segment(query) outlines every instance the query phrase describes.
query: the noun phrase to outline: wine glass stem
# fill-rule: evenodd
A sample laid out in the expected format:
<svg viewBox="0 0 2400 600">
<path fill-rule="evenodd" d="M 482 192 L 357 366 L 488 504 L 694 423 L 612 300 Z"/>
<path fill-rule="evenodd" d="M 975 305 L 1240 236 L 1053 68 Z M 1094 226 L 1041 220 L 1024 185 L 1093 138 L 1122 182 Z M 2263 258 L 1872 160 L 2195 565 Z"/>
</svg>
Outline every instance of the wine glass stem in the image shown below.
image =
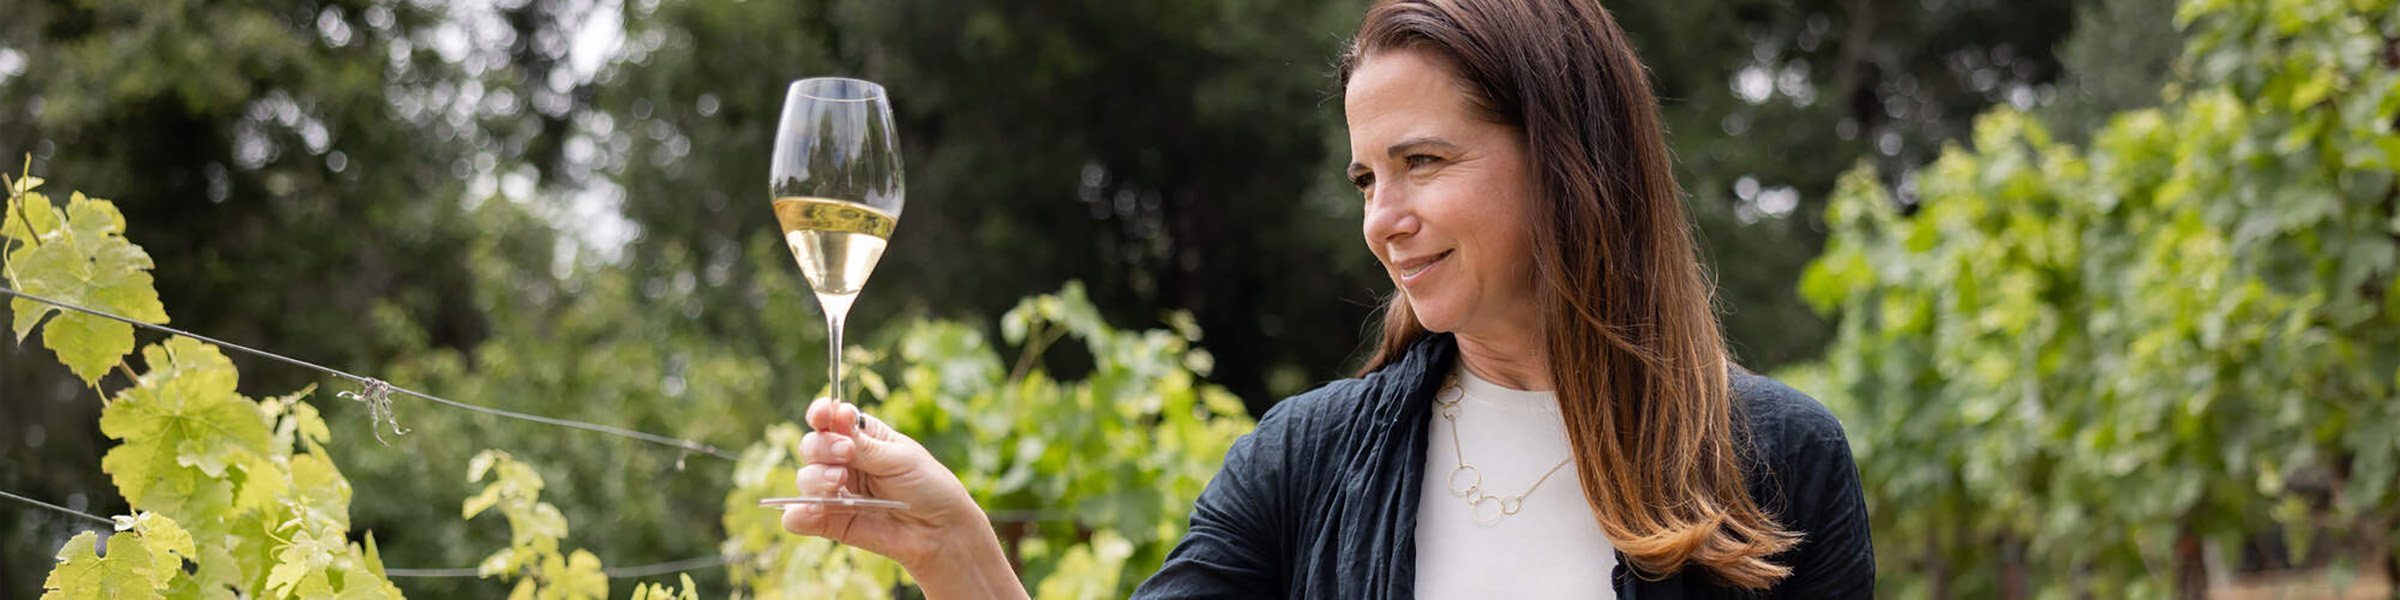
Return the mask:
<svg viewBox="0 0 2400 600">
<path fill-rule="evenodd" d="M 846 318 L 846 311 L 830 311 L 826 312 L 829 346 L 828 361 L 830 369 L 829 382 L 832 399 L 838 403 L 844 400 L 842 377 L 843 331 Z"/>
</svg>

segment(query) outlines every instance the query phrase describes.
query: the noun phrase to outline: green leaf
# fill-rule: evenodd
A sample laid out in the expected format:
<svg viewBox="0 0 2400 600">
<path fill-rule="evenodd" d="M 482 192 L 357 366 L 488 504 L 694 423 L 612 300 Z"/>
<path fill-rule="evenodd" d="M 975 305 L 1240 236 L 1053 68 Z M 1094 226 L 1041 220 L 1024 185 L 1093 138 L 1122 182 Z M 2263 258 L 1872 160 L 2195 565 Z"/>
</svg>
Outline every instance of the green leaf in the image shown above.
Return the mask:
<svg viewBox="0 0 2400 600">
<path fill-rule="evenodd" d="M 680 591 L 676 588 L 662 584 L 652 583 L 640 585 L 635 588 L 632 600 L 698 600 L 696 587 L 688 574 L 679 574 L 681 585 Z"/>
<path fill-rule="evenodd" d="M 1104 530 L 1093 535 L 1091 543 L 1077 546 L 1069 550 L 1053 573 L 1042 581 L 1035 596 L 1038 600 L 1096 600 L 1118 597 L 1117 589 L 1123 563 L 1132 553 L 1132 545 L 1112 532 Z"/>
<path fill-rule="evenodd" d="M 173 572 L 161 572 L 151 550 L 136 532 L 117 532 L 108 539 L 109 553 L 104 557 L 96 553 L 97 534 L 87 531 L 76 535 L 63 546 L 57 556 L 58 563 L 43 583 L 43 600 L 164 598 L 162 592 Z"/>
<path fill-rule="evenodd" d="M 186 522 L 209 516 L 231 502 L 229 482 L 220 480 L 224 464 L 268 455 L 270 434 L 267 422 L 254 403 L 236 393 L 237 375 L 231 363 L 213 346 L 177 336 L 143 350 L 148 370 L 103 409 L 100 424 L 103 434 L 125 442 L 105 453 L 101 465 L 135 509 L 156 511 Z"/>
<path fill-rule="evenodd" d="M 11 237 L 33 241 L 8 252 L 8 274 L 14 287 L 20 291 L 152 323 L 164 323 L 168 319 L 147 271 L 154 266 L 148 254 L 121 236 L 125 221 L 112 203 L 74 193 L 63 215 L 40 195 L 28 195 L 8 208 Z M 13 324 L 19 341 L 26 339 L 43 319 L 54 313 L 43 341 L 74 373 L 93 384 L 133 349 L 132 327 L 124 324 L 19 298 L 11 304 L 16 314 Z"/>
<path fill-rule="evenodd" d="M 555 554 L 545 561 L 543 573 L 548 579 L 549 597 L 574 600 L 587 599 L 605 599 L 608 595 L 608 579 L 598 558 L 588 551 L 577 550 L 562 561 Z"/>
<path fill-rule="evenodd" d="M 28 174 L 20 178 L 8 178 L 8 188 L 7 193 L 12 196 L 25 194 L 43 184 L 46 179 Z M 5 235 L 4 228 L 0 228 L 0 235 Z"/>
<path fill-rule="evenodd" d="M 2331 64 L 2326 64 L 2311 73 L 2305 80 L 2297 82 L 2293 87 L 2289 101 L 2294 108 L 2307 108 L 2323 100 L 2332 92 L 2335 82 L 2335 72 Z"/>
<path fill-rule="evenodd" d="M 386 574 L 373 533 L 367 531 L 358 561 L 353 570 L 345 574 L 343 591 L 336 600 L 401 600 L 402 596 L 399 589 L 390 582 Z"/>
<path fill-rule="evenodd" d="M 338 529 L 312 530 L 304 526 L 293 531 L 290 542 L 279 547 L 274 554 L 275 564 L 271 569 L 266 583 L 268 591 L 279 596 L 298 596 L 306 598 L 320 598 L 332 595 L 328 571 L 338 560 L 349 556 L 349 548 Z"/>
<path fill-rule="evenodd" d="M 313 393 L 316 386 L 312 383 L 293 393 L 261 402 L 263 406 L 280 406 L 282 419 L 278 422 L 275 441 L 278 449 L 285 448 L 295 443 L 301 444 L 310 449 L 311 453 L 324 454 L 323 444 L 330 442 L 331 436 L 330 430 L 316 408 L 304 400 Z"/>
<path fill-rule="evenodd" d="M 317 453 L 293 456 L 290 461 L 290 474 L 293 491 L 298 497 L 291 499 L 310 511 L 311 516 L 327 519 L 338 529 L 347 529 L 349 525 L 348 506 L 352 496 L 351 487 L 333 463 Z"/>
<path fill-rule="evenodd" d="M 153 512 L 143 511 L 134 516 L 121 516 L 115 517 L 117 531 L 133 531 L 140 535 L 154 551 L 157 572 L 170 575 L 181 572 L 183 560 L 198 561 L 198 555 L 191 535 L 170 518 Z"/>
<path fill-rule="evenodd" d="M 5 209 L 4 219 L 0 219 L 0 236 L 15 240 L 21 245 L 32 245 L 41 243 L 41 232 L 56 231 L 61 216 L 54 204 L 46 194 L 34 193 L 21 189 L 12 191 Z M 28 178 L 17 182 L 39 182 L 39 178 Z"/>
</svg>

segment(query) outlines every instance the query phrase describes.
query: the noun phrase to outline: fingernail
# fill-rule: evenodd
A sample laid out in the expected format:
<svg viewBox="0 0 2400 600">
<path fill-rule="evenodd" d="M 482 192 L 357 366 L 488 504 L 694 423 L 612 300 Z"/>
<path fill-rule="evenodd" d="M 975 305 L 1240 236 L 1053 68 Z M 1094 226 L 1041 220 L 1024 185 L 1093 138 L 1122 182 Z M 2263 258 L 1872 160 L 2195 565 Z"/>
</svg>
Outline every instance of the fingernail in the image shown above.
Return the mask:
<svg viewBox="0 0 2400 600">
<path fill-rule="evenodd" d="M 838 484 L 842 482 L 846 469 L 837 466 L 827 468 L 823 472 L 823 479 L 828 483 L 833 483 Z"/>
<path fill-rule="evenodd" d="M 837 439 L 832 443 L 830 450 L 834 459 L 839 460 L 847 460 L 851 458 L 851 454 L 854 442 L 845 437 Z"/>
</svg>

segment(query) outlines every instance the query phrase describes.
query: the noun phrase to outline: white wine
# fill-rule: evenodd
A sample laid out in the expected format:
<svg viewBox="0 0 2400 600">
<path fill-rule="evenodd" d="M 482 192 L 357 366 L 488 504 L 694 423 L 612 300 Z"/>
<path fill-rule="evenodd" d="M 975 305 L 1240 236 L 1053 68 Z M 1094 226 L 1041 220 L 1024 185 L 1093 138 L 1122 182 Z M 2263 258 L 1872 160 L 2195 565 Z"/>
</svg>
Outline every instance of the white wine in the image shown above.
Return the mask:
<svg viewBox="0 0 2400 600">
<path fill-rule="evenodd" d="M 868 279 L 887 246 L 887 241 L 896 223 L 895 216 L 862 204 L 811 197 L 785 197 L 774 200 L 773 209 L 795 259 L 828 311 L 844 312 Z"/>
</svg>

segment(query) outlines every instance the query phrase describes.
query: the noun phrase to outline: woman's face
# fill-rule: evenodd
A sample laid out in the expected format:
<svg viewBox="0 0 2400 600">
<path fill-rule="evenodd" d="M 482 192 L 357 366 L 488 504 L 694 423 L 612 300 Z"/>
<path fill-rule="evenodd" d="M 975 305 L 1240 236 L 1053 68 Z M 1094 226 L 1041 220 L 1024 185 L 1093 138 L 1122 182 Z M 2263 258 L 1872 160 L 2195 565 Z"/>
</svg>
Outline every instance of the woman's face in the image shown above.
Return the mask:
<svg viewBox="0 0 2400 600">
<path fill-rule="evenodd" d="M 1523 132 L 1479 117 L 1445 56 L 1406 48 L 1372 54 L 1354 71 L 1344 97 L 1352 160 L 1348 174 L 1364 196 L 1363 238 L 1427 329 L 1473 337 L 1521 338 L 1533 334 L 1538 323 L 1527 215 L 1533 206 L 1533 173 L 1525 157 Z"/>
</svg>

